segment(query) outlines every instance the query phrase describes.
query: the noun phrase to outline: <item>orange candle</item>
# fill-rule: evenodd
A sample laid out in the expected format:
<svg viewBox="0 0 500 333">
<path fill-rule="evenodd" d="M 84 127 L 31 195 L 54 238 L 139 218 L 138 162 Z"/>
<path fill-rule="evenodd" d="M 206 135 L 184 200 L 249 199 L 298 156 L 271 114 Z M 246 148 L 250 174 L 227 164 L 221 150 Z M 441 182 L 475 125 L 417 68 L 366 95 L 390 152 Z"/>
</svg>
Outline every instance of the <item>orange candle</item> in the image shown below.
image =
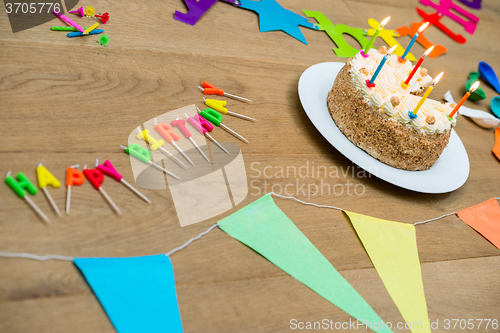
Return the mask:
<svg viewBox="0 0 500 333">
<path fill-rule="evenodd" d="M 452 118 L 468 98 L 472 92 L 474 92 L 479 86 L 480 82 L 478 81 L 472 85 L 470 89 L 463 97 L 448 116 L 449 120 L 451 121 Z"/>
</svg>

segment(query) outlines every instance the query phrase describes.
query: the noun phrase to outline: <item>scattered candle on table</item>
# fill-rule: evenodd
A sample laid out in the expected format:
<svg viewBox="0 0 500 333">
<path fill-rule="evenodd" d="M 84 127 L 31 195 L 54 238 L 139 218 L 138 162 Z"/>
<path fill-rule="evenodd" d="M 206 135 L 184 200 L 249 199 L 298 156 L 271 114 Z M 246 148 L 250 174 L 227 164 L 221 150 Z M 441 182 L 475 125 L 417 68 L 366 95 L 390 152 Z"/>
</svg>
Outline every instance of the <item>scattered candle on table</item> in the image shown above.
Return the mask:
<svg viewBox="0 0 500 333">
<path fill-rule="evenodd" d="M 202 117 L 209 121 L 213 124 L 222 128 L 232 135 L 244 142 L 249 144 L 249 141 L 222 123 L 222 115 L 216 111 L 210 108 L 208 108 L 202 111 L 198 111 Z"/>
<path fill-rule="evenodd" d="M 193 161 L 189 158 L 181 148 L 177 145 L 175 141 L 177 141 L 180 139 L 180 135 L 176 133 L 173 129 L 170 124 L 166 123 L 159 123 L 158 125 L 155 117 L 155 130 L 169 143 L 174 146 L 175 149 L 192 165 L 194 165 Z"/>
<path fill-rule="evenodd" d="M 205 119 L 200 115 L 198 114 L 194 116 L 197 117 L 197 121 L 196 119 L 185 114 L 187 118 L 188 123 L 192 125 L 195 129 L 217 145 L 217 146 L 227 154 L 230 155 L 230 153 L 218 142 L 209 134 L 207 133 L 212 131 L 214 127 Z M 197 108 L 198 112 L 201 112 L 198 107 Z"/>
<path fill-rule="evenodd" d="M 135 143 L 134 143 L 129 146 L 130 147 L 121 146 L 125 151 L 126 153 L 142 162 L 146 164 L 148 164 L 161 171 L 168 175 L 180 180 L 180 178 L 171 172 L 165 169 L 151 161 L 151 153 L 146 149 Z"/>
<path fill-rule="evenodd" d="M 144 139 L 149 145 L 151 150 L 154 151 L 159 150 L 170 158 L 176 163 L 185 169 L 189 168 L 181 161 L 171 153 L 164 148 L 163 149 L 163 144 L 166 142 L 162 140 L 157 140 L 153 137 L 150 135 L 150 131 L 146 129 L 146 130 L 142 131 L 140 127 L 137 128 L 139 132 L 136 137 L 138 139 Z"/>
</svg>

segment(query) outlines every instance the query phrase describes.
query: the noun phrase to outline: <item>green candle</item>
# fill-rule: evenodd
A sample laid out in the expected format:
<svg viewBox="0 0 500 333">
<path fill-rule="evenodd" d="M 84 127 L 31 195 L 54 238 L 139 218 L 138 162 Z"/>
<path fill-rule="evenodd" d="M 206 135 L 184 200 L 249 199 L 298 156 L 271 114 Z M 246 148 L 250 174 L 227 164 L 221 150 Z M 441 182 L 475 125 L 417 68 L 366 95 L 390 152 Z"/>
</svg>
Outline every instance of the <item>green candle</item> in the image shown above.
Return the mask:
<svg viewBox="0 0 500 333">
<path fill-rule="evenodd" d="M 52 26 L 51 29 L 53 31 L 78 31 L 77 29 L 71 26 Z M 85 29 L 87 29 L 87 27 L 82 28 Z"/>
<path fill-rule="evenodd" d="M 375 40 L 378 36 L 380 32 L 387 22 L 389 21 L 390 17 L 387 17 L 387 18 L 383 20 L 375 32 L 365 49 L 362 53 L 364 56 L 368 56 L 367 55 L 368 50 L 372 47 Z"/>
</svg>

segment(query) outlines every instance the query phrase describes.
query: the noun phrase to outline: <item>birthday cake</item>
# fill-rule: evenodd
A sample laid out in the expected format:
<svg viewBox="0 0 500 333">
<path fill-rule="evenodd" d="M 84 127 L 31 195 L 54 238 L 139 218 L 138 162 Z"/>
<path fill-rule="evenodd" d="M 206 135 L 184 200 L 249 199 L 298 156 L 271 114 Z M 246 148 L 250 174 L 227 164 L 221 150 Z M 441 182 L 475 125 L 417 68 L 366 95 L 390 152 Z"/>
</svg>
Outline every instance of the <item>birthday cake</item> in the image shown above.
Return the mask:
<svg viewBox="0 0 500 333">
<path fill-rule="evenodd" d="M 414 110 L 426 88 L 432 83 L 432 79 L 424 68 L 417 71 L 406 89 L 401 83 L 405 81 L 412 69 L 411 61 L 399 62 L 397 55 L 389 55 L 387 61 L 376 79 L 374 87 L 368 87 L 366 81 L 371 78 L 385 54 L 385 47 L 378 50 L 370 49 L 366 58 L 360 52 L 348 61 L 338 74 L 327 99 L 328 108 L 335 123 L 345 136 L 355 145 L 382 162 L 396 168 L 413 171 L 429 169 L 439 157 L 449 142 L 452 127 L 456 124 L 456 114 L 451 121 L 446 117 L 452 110 L 452 105 L 427 99 L 412 120 L 408 112 Z"/>
</svg>

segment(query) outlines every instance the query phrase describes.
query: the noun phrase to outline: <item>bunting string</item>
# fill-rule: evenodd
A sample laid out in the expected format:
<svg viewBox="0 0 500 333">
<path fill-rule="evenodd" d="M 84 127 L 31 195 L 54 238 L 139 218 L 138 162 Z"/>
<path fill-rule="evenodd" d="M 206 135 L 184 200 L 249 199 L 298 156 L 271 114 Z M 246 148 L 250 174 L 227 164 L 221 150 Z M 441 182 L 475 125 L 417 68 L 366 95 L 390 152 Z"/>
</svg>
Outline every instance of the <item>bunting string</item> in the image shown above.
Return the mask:
<svg viewBox="0 0 500 333">
<path fill-rule="evenodd" d="M 28 253 L 8 252 L 0 251 L 0 257 L 19 258 L 23 258 L 36 260 L 40 261 L 53 260 L 74 261 L 75 257 L 52 254 L 47 255 L 43 256 Z M 209 228 L 207 230 L 192 238 L 182 245 L 164 254 L 164 255 L 168 257 L 190 245 L 193 241 L 197 240 L 211 231 L 216 227 L 218 227 L 218 224 L 214 224 Z M 314 206 L 320 208 L 326 208 L 344 211 L 344 209 L 338 207 L 326 205 L 320 205 L 315 203 L 307 202 L 301 200 L 295 197 L 291 196 L 284 196 L 270 191 L 270 194 L 280 198 L 294 200 L 305 205 L 309 205 Z M 456 214 L 456 212 L 452 212 L 438 217 L 418 222 L 413 223 L 414 226 L 438 220 L 443 218 L 449 216 Z M 495 197 L 496 200 L 500 200 L 500 197 Z"/>
</svg>

